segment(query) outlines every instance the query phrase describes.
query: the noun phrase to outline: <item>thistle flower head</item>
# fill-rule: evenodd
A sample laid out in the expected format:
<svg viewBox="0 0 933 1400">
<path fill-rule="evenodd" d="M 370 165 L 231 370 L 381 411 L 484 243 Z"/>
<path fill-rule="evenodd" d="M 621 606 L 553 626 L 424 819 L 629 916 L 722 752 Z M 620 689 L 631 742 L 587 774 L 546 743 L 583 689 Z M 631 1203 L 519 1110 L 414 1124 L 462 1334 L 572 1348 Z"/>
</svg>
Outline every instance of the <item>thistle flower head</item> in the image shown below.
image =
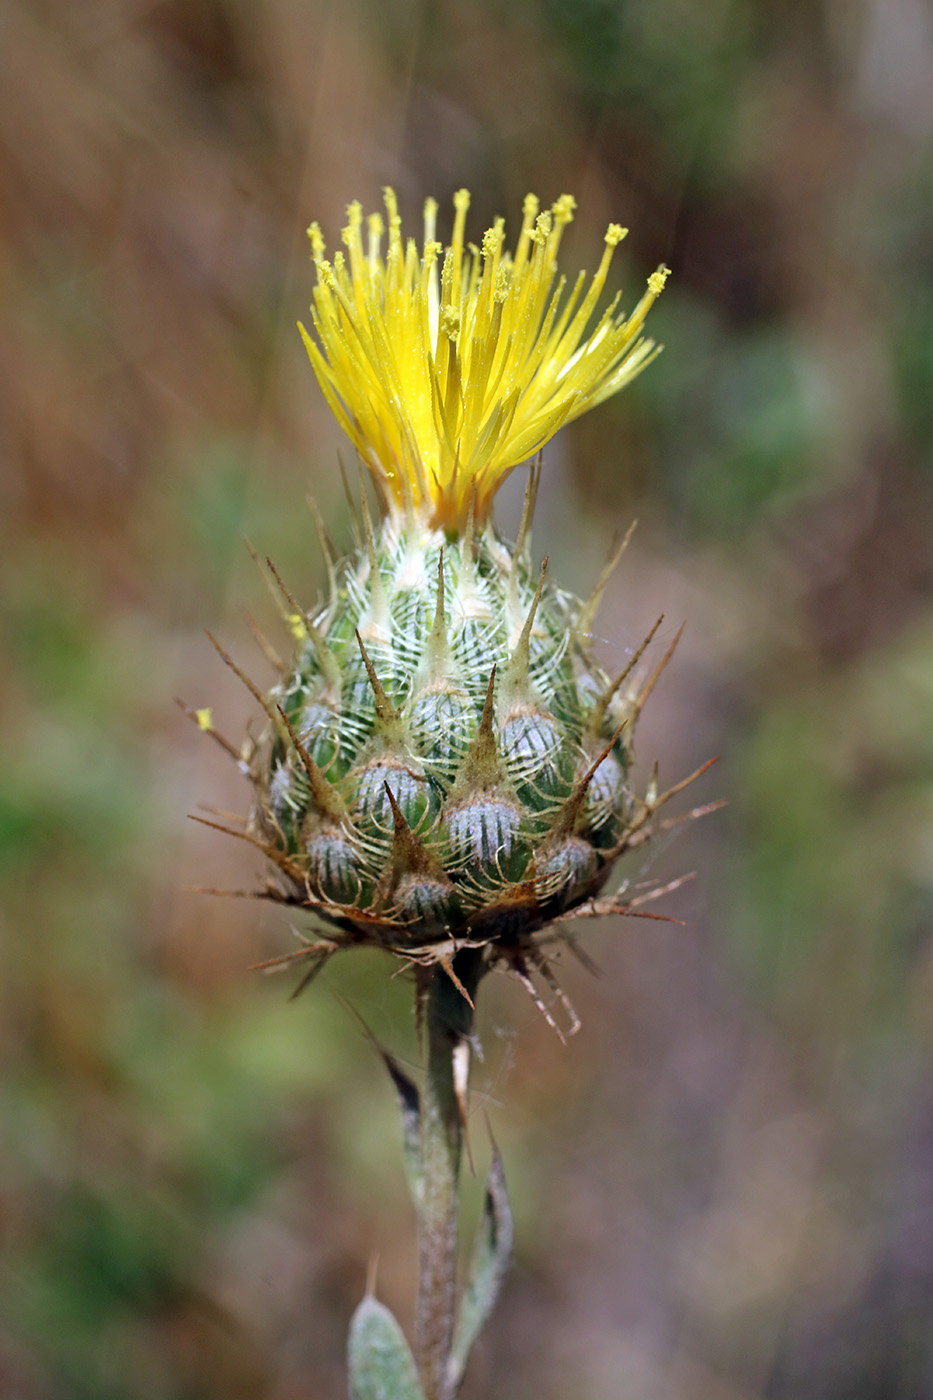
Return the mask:
<svg viewBox="0 0 933 1400">
<path fill-rule="evenodd" d="M 316 339 L 301 326 L 308 353 L 327 402 L 378 483 L 389 508 L 413 512 L 449 534 L 461 534 L 472 511 L 478 524 L 486 519 L 495 490 L 512 468 L 534 456 L 560 427 L 624 387 L 659 351 L 641 332 L 645 318 L 669 273 L 663 265 L 648 278 L 647 289 L 630 315 L 619 309 L 619 295 L 594 319 L 615 248 L 628 231 L 611 223 L 600 265 L 590 280 L 581 271 L 570 290 L 556 266 L 563 228 L 572 220 L 575 200 L 564 194 L 544 213 L 534 195 L 526 196 L 520 233 L 513 253 L 506 250 L 504 220 L 496 219 L 478 246 L 465 242 L 468 191 L 457 191 L 452 238 L 446 251 L 435 238 L 437 203 L 425 201 L 423 247 L 403 238 L 395 194 L 385 190 L 388 231 L 380 214 L 364 215 L 358 202 L 349 205 L 342 250 L 329 260 L 318 224 L 308 229 L 317 278 L 311 311 Z"/>
<path fill-rule="evenodd" d="M 317 225 L 309 230 L 317 276 L 307 348 L 325 397 L 380 487 L 387 515 L 374 526 L 363 491 L 353 551 L 338 561 L 318 520 L 328 573 L 328 594 L 308 613 L 268 563 L 292 647 L 288 659 L 259 633 L 257 639 L 279 676 L 268 694 L 217 646 L 266 714 L 265 732 L 239 749 L 214 730 L 209 708 L 188 711 L 250 777 L 256 795 L 248 823 L 233 834 L 265 852 L 277 872 L 263 896 L 313 913 L 323 928 L 299 951 L 273 963 L 305 962 L 308 980 L 337 950 L 361 944 L 383 948 L 430 977 L 439 965 L 463 992 L 453 963 L 468 949 L 478 972 L 505 965 L 531 989 L 534 970 L 560 999 L 546 950 L 568 919 L 627 912 L 654 894 L 603 896 L 619 858 L 666 826 L 655 813 L 686 784 L 662 792 L 654 775 L 642 797 L 635 790 L 633 737 L 640 713 L 676 645 L 646 674 L 639 665 L 662 620 L 616 676 L 604 670 L 591 651 L 593 621 L 623 540 L 585 603 L 569 595 L 533 560 L 530 534 L 540 467 L 531 468 L 517 540 L 503 540 L 489 516 L 494 490 L 513 467 L 535 455 L 556 430 L 627 383 L 658 351 L 640 332 L 668 273 L 661 265 L 631 314 L 598 306 L 622 228 L 610 225 L 599 269 L 568 287 L 557 271 L 557 252 L 575 202 L 565 194 L 546 212 L 528 195 L 514 251 L 506 252 L 503 220 L 495 220 L 477 248 L 464 242 L 469 195 L 458 192 L 450 248 L 435 240 L 437 205 L 426 202 L 423 249 L 403 240 L 394 194 L 387 190 L 388 240 L 383 219 L 351 204 L 342 250 L 329 260 Z"/>
</svg>

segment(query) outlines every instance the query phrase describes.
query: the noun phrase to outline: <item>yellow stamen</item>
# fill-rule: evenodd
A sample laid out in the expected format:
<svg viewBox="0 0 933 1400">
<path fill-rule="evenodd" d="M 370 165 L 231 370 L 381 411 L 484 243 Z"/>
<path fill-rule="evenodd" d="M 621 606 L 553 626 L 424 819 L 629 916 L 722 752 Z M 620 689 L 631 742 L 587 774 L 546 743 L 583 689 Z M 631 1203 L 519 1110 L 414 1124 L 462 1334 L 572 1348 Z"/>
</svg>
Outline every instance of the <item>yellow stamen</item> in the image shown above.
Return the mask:
<svg viewBox="0 0 933 1400">
<path fill-rule="evenodd" d="M 199 728 L 204 731 L 210 731 L 212 728 L 212 710 L 210 707 L 195 710 L 195 715 Z"/>
<path fill-rule="evenodd" d="M 664 287 L 671 270 L 663 265 L 649 276 L 647 284 L 650 292 L 656 297 L 660 294 Z"/>
<path fill-rule="evenodd" d="M 457 191 L 451 245 L 444 251 L 436 236 L 437 203 L 425 201 L 423 247 L 403 238 L 395 193 L 385 189 L 386 224 L 378 213 L 365 219 L 359 202 L 349 205 L 341 250 L 329 262 L 319 225 L 308 228 L 317 279 L 311 309 L 314 337 L 301 328 L 311 362 L 328 404 L 367 465 L 388 488 L 397 507 L 413 509 L 433 526 L 462 532 L 472 510 L 477 524 L 486 519 L 495 490 L 512 468 L 536 454 L 563 422 L 572 420 L 628 383 L 658 352 L 652 341 L 641 338 L 641 325 L 670 273 L 663 265 L 647 279 L 647 289 L 630 316 L 617 311 L 617 297 L 588 331 L 607 279 L 613 252 L 628 231 L 615 223 L 608 227 L 601 262 L 588 287 L 581 272 L 565 300 L 565 279 L 557 273 L 557 256 L 564 228 L 572 221 L 576 201 L 565 193 L 543 213 L 537 197 L 528 194 L 514 256 L 506 250 L 504 221 L 498 218 L 483 236 L 481 248 L 464 243 L 469 192 Z M 305 634 L 298 617 L 292 625 L 297 638 Z M 384 258 L 381 245 L 387 226 L 388 244 Z"/>
</svg>

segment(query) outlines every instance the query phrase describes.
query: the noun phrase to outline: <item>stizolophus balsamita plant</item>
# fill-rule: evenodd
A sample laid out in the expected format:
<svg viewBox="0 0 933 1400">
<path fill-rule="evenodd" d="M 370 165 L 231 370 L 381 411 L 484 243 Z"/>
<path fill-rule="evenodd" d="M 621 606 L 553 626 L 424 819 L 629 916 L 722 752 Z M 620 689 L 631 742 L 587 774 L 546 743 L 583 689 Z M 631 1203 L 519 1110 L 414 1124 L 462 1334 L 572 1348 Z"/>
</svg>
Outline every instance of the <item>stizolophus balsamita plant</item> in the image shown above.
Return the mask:
<svg viewBox="0 0 933 1400">
<path fill-rule="evenodd" d="M 591 654 L 591 626 L 620 545 L 585 603 L 561 589 L 531 556 L 531 525 L 543 446 L 559 427 L 616 393 L 659 353 L 641 332 L 669 272 L 661 265 L 630 315 L 620 311 L 618 295 L 597 315 L 614 251 L 627 230 L 610 224 L 598 272 L 567 287 L 556 266 L 561 236 L 576 206 L 565 194 L 545 213 L 529 194 L 514 252 L 507 252 L 502 219 L 484 233 L 481 248 L 465 242 L 468 192 L 455 194 L 452 237 L 446 250 L 435 238 L 437 204 L 426 201 L 423 246 L 403 240 L 395 196 L 386 190 L 387 220 L 351 204 L 341 250 L 329 260 L 318 224 L 308 229 L 316 278 L 309 330 L 300 329 L 322 392 L 369 474 L 381 508 L 376 522 L 362 492 L 353 553 L 338 561 L 318 518 L 330 584 L 326 599 L 306 609 L 265 561 L 295 645 L 287 666 L 265 645 L 281 677 L 265 695 L 218 645 L 220 654 L 248 686 L 267 719 L 261 736 L 234 747 L 215 730 L 208 709 L 189 713 L 246 768 L 256 794 L 246 829 L 232 833 L 262 849 L 276 870 L 261 895 L 311 912 L 317 928 L 298 951 L 274 962 L 303 966 L 302 987 L 340 950 L 362 945 L 383 949 L 411 969 L 427 1055 L 421 1090 L 385 1055 L 401 1102 L 407 1167 L 418 1219 L 419 1284 L 413 1352 L 389 1311 L 368 1291 L 350 1326 L 349 1365 L 352 1400 L 452 1400 L 460 1385 L 471 1346 L 495 1304 L 510 1253 L 511 1220 L 501 1161 L 494 1148 L 484 1215 L 463 1288 L 456 1287 L 458 1190 L 476 992 L 483 975 L 499 967 L 520 979 L 559 1034 L 547 998 L 572 1032 L 578 1023 L 550 965 L 560 945 L 579 953 L 572 922 L 589 916 L 630 913 L 654 894 L 605 893 L 620 858 L 667 825 L 658 810 L 692 778 L 662 793 L 655 772 L 640 796 L 633 782 L 633 735 L 638 716 L 677 640 L 647 674 L 639 664 L 657 626 L 617 675 L 608 673 Z M 501 538 L 490 516 L 495 490 L 516 466 L 534 459 L 516 542 Z"/>
</svg>

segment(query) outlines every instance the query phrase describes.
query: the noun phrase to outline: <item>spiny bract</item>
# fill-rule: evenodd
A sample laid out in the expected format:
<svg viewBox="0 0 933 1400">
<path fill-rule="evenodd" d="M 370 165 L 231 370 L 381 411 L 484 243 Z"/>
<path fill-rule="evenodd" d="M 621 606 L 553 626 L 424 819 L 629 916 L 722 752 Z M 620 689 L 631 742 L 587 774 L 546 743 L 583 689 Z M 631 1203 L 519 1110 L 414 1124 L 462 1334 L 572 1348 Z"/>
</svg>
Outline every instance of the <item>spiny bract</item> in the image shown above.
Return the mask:
<svg viewBox="0 0 933 1400">
<path fill-rule="evenodd" d="M 636 811 L 628 785 L 630 753 L 624 732 L 627 704 L 588 654 L 579 603 L 530 571 L 525 551 L 511 553 L 490 527 L 463 541 L 404 530 L 390 517 L 369 552 L 346 560 L 337 576 L 335 593 L 317 616 L 306 623 L 293 668 L 271 696 L 278 719 L 268 767 L 259 769 L 256 823 L 266 839 L 275 843 L 298 894 L 309 897 L 329 919 L 404 949 L 450 939 L 509 938 L 533 931 L 601 888 Z"/>
</svg>

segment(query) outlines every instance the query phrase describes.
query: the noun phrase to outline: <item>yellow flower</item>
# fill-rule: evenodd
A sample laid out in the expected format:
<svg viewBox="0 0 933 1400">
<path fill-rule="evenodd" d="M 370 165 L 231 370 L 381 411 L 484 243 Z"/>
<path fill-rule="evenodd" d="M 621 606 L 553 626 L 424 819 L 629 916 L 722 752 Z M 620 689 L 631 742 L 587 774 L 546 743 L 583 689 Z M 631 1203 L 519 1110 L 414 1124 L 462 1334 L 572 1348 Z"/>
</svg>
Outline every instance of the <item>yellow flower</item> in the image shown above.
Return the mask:
<svg viewBox="0 0 933 1400">
<path fill-rule="evenodd" d="M 495 490 L 512 468 L 534 456 L 561 426 L 610 396 L 633 378 L 659 351 L 640 334 L 644 320 L 669 273 L 663 265 L 648 278 L 648 288 L 629 317 L 618 311 L 618 293 L 588 333 L 614 251 L 628 230 L 610 224 L 600 265 L 588 286 L 583 271 L 565 298 L 566 277 L 557 275 L 557 255 L 564 227 L 572 220 L 575 200 L 564 194 L 543 214 L 534 195 L 525 197 L 521 232 L 514 253 L 504 250 L 504 221 L 498 218 L 483 236 L 481 248 L 463 242 L 469 193 L 461 189 L 454 197 L 455 218 L 451 243 L 445 252 L 435 238 L 437 203 L 430 198 L 424 206 L 424 240 L 420 255 L 413 239 L 403 242 L 395 194 L 387 188 L 388 248 L 382 258 L 383 220 L 379 213 L 368 216 L 364 248 L 362 206 L 351 203 L 342 237 L 347 250 L 328 261 L 319 225 L 308 229 L 317 278 L 311 311 L 316 340 L 300 326 L 315 373 L 330 407 L 393 506 L 416 512 L 436 528 L 461 531 L 472 508 L 479 523 L 486 518 Z"/>
</svg>

